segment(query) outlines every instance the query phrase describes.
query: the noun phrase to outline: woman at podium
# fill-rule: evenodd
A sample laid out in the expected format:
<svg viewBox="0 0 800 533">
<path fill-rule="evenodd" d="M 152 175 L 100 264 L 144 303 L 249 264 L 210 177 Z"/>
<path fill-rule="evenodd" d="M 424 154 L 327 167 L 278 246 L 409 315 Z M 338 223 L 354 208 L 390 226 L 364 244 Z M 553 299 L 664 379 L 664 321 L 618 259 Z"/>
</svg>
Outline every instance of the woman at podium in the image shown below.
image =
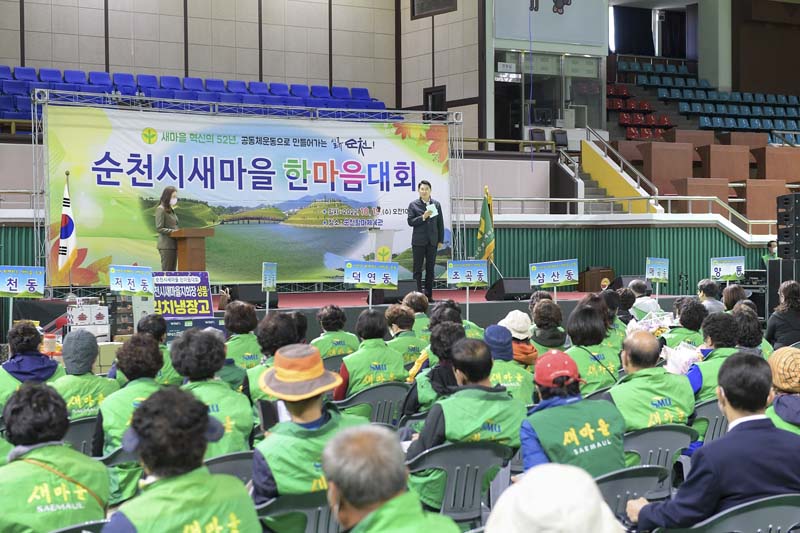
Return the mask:
<svg viewBox="0 0 800 533">
<path fill-rule="evenodd" d="M 162 192 L 159 203 L 155 211 L 155 224 L 158 235 L 157 247 L 161 258 L 161 271 L 175 271 L 177 267 L 177 244 L 175 239 L 169 235 L 178 229 L 178 220 L 173 208 L 178 202 L 177 188 L 168 185 Z"/>
</svg>

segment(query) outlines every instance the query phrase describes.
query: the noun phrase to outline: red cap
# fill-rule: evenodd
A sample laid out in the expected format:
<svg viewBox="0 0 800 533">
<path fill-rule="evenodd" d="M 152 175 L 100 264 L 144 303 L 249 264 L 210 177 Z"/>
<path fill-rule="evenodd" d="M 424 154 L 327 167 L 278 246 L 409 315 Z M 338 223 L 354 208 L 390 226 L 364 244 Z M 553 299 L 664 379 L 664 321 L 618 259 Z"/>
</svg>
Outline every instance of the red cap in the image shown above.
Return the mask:
<svg viewBox="0 0 800 533">
<path fill-rule="evenodd" d="M 571 378 L 564 385 L 577 381 L 582 382 L 577 365 L 573 359 L 567 354 L 563 352 L 555 350 L 550 350 L 536 360 L 534 382 L 540 386 L 547 387 L 556 387 L 554 380 L 560 377 L 567 377 Z"/>
</svg>

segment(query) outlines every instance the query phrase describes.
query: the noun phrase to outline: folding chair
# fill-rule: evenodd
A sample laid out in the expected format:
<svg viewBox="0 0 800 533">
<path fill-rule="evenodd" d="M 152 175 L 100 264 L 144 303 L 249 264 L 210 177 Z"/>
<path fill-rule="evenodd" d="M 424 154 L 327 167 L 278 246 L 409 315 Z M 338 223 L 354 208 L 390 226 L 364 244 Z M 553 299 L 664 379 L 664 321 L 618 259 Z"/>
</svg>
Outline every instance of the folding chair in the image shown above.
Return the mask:
<svg viewBox="0 0 800 533">
<path fill-rule="evenodd" d="M 647 493 L 657 489 L 663 482 L 669 478 L 669 472 L 666 468 L 658 466 L 637 466 L 613 472 L 594 478 L 603 497 L 615 516 L 623 516 L 626 511 L 627 501 L 640 497 L 644 497 Z"/>
<path fill-rule="evenodd" d="M 340 410 L 366 404 L 370 406 L 370 421 L 374 423 L 381 423 L 396 427 L 400 417 L 399 413 L 409 388 L 408 384 L 397 382 L 390 382 L 374 386 L 363 390 L 341 401 L 333 402 Z"/>
<path fill-rule="evenodd" d="M 335 533 L 339 532 L 339 527 L 328 505 L 326 491 L 318 491 L 310 493 L 294 495 L 283 495 L 256 508 L 259 518 L 274 517 L 292 514 L 301 514 L 305 516 L 305 533 Z"/>
<path fill-rule="evenodd" d="M 50 533 L 100 533 L 104 527 L 108 522 L 108 520 L 87 522 L 82 524 L 74 525 L 53 531 Z"/>
<path fill-rule="evenodd" d="M 677 533 L 693 531 L 701 531 L 705 533 L 726 533 L 730 532 L 751 533 L 786 533 L 800 530 L 800 494 L 789 494 L 764 498 L 736 506 L 709 518 L 689 528 L 674 529 L 660 528 L 656 529 L 653 533 Z"/>
<path fill-rule="evenodd" d="M 92 441 L 97 423 L 97 417 L 89 417 L 70 421 L 67 432 L 63 440 L 70 444 L 76 450 L 88 456 L 92 456 Z"/>
<path fill-rule="evenodd" d="M 323 363 L 325 370 L 337 373 L 340 371 L 341 366 L 344 355 L 336 355 L 323 358 Z"/>
<path fill-rule="evenodd" d="M 123 448 L 118 448 L 107 455 L 98 459 L 108 467 L 118 466 L 119 465 L 129 463 L 139 463 L 139 458 L 134 453 L 125 451 Z"/>
<path fill-rule="evenodd" d="M 698 420 L 706 420 L 708 423 L 704 438 L 704 443 L 710 443 L 726 434 L 728 427 L 728 422 L 725 416 L 720 412 L 717 400 L 709 400 L 695 405 L 695 419 L 693 424 L 696 424 Z"/>
<path fill-rule="evenodd" d="M 236 452 L 212 458 L 205 461 L 205 465 L 212 474 L 227 474 L 236 477 L 246 484 L 252 480 L 253 464 L 253 456 L 254 454 L 252 450 Z"/>
</svg>

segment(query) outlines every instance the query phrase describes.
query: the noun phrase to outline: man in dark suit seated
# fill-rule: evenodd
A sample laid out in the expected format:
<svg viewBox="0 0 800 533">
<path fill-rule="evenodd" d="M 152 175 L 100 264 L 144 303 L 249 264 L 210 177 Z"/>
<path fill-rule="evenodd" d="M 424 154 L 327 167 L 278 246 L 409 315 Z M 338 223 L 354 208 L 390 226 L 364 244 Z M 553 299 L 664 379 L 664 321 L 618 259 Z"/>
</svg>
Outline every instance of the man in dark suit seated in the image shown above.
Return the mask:
<svg viewBox="0 0 800 533">
<path fill-rule="evenodd" d="M 407 221 L 409 226 L 413 227 L 412 238 L 413 270 L 413 276 L 416 282 L 418 292 L 423 292 L 422 279 L 423 262 L 426 274 L 424 292 L 428 299 L 432 301 L 432 295 L 437 249 L 443 245 L 444 239 L 444 224 L 441 206 L 439 202 L 431 198 L 431 184 L 426 180 L 421 180 L 418 186 L 420 198 L 410 203 L 407 212 Z"/>
<path fill-rule="evenodd" d="M 649 503 L 644 498 L 628 501 L 627 516 L 634 522 L 638 522 L 638 531 L 647 531 L 660 527 L 678 528 L 691 526 L 732 507 L 765 497 L 800 492 L 800 462 L 796 459 L 800 447 L 800 436 L 777 428 L 764 414 L 773 397 L 771 369 L 765 359 L 753 355 L 738 353 L 726 359 L 719 371 L 716 393 L 721 408 L 729 422 L 728 434 L 721 438 L 698 449 L 692 457 L 692 467 L 686 480 L 671 500 L 657 503 Z"/>
</svg>

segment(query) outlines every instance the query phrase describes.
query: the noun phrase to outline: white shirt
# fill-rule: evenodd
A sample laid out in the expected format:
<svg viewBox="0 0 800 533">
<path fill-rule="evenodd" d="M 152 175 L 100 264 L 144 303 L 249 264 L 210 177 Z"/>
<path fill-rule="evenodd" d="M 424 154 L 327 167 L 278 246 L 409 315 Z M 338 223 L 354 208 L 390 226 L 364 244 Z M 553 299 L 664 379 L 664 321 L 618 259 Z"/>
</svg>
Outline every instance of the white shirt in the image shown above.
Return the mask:
<svg viewBox="0 0 800 533">
<path fill-rule="evenodd" d="M 728 429 L 728 433 L 737 426 L 743 423 L 759 420 L 765 419 L 769 418 L 764 414 L 759 414 L 757 415 L 752 415 L 739 418 L 729 424 Z"/>
</svg>

